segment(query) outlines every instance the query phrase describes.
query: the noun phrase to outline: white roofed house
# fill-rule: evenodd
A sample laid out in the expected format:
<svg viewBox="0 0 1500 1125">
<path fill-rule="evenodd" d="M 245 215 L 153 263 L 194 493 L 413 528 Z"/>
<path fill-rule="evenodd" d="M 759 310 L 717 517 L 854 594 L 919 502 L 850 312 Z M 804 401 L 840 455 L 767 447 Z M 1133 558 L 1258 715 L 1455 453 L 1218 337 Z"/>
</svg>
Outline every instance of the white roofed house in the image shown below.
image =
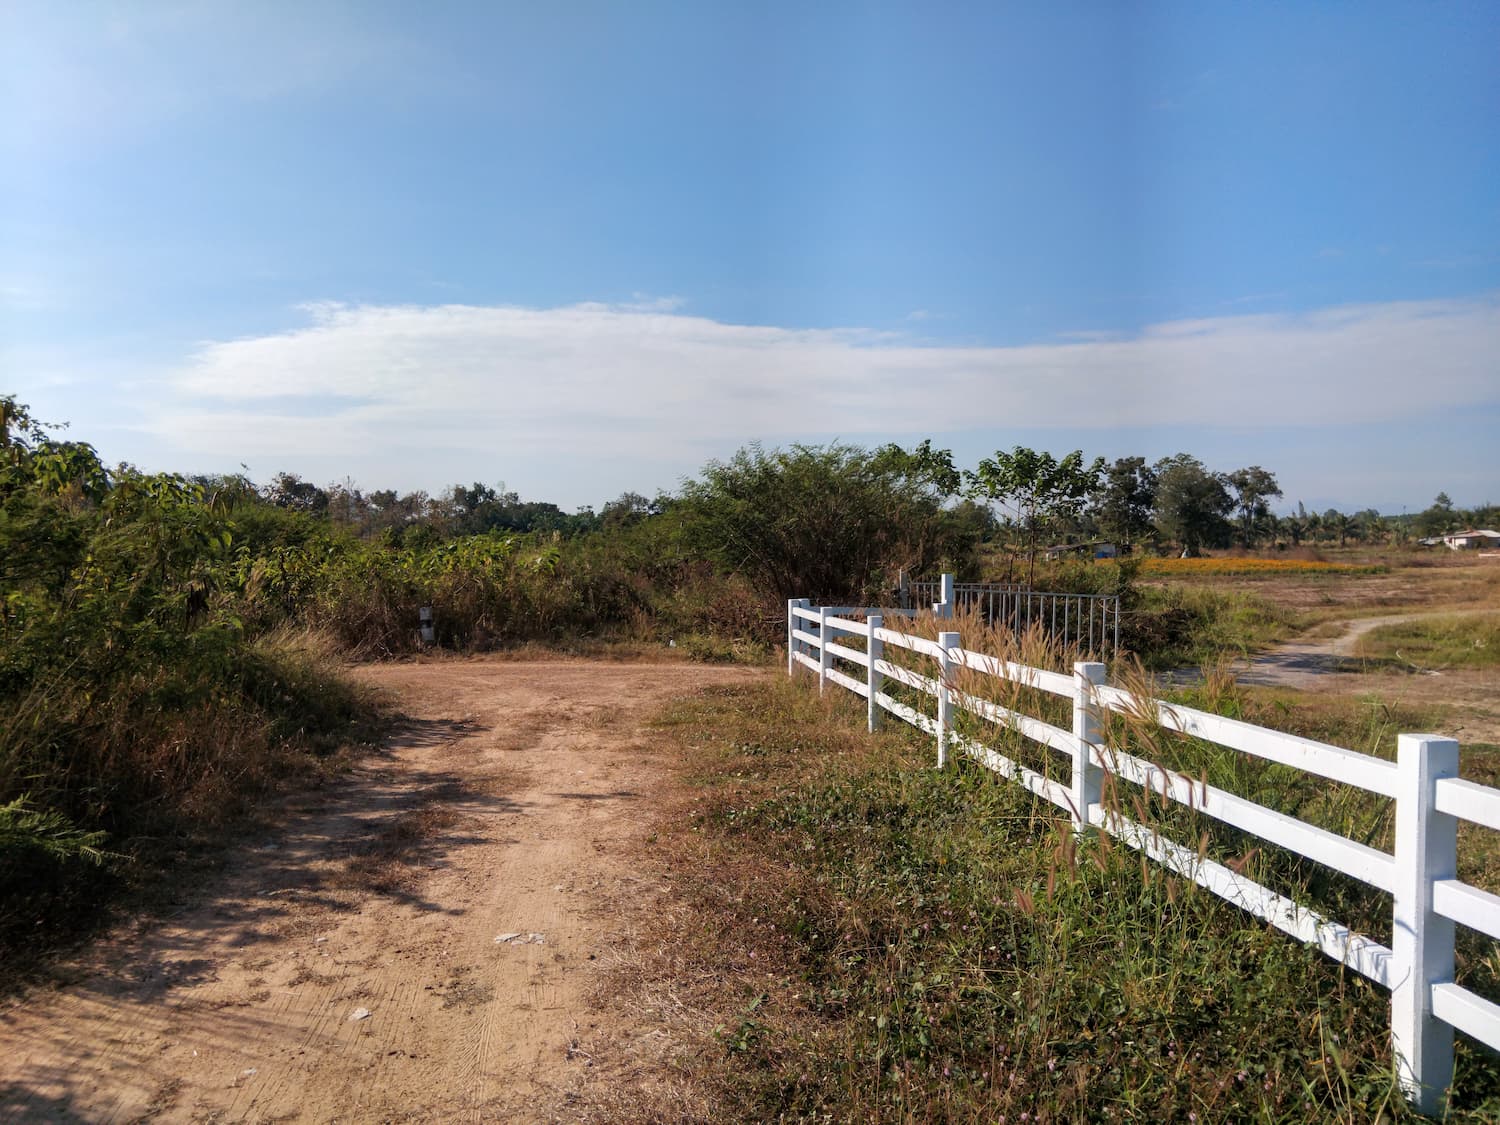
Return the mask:
<svg viewBox="0 0 1500 1125">
<path fill-rule="evenodd" d="M 1476 530 L 1473 529 L 1443 536 L 1443 542 L 1453 550 L 1478 549 L 1500 549 L 1500 532 L 1493 530 Z"/>
</svg>

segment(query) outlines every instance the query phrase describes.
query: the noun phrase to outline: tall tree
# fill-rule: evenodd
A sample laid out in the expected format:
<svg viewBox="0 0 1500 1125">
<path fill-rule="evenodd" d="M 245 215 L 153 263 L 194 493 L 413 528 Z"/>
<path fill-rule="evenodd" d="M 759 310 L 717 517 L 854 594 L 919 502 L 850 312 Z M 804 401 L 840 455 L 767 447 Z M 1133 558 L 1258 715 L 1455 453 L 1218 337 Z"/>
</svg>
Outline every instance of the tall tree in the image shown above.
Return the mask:
<svg viewBox="0 0 1500 1125">
<path fill-rule="evenodd" d="M 1432 505 L 1416 517 L 1417 529 L 1422 536 L 1435 536 L 1456 530 L 1459 520 L 1454 510 L 1451 498 L 1444 492 L 1439 492 Z"/>
<path fill-rule="evenodd" d="M 1235 506 L 1239 514 L 1239 527 L 1242 544 L 1246 547 L 1253 547 L 1261 538 L 1269 514 L 1268 501 L 1283 495 L 1274 475 L 1258 465 L 1236 470 L 1223 479 L 1235 492 Z"/>
<path fill-rule="evenodd" d="M 1204 547 L 1227 546 L 1233 530 L 1227 518 L 1236 506 L 1222 475 L 1208 471 L 1203 464 L 1189 454 L 1181 453 L 1158 462 L 1152 467 L 1157 477 L 1157 526 L 1165 537 L 1181 545 L 1186 556 L 1196 558 Z"/>
<path fill-rule="evenodd" d="M 276 475 L 271 482 L 262 489 L 262 494 L 267 501 L 277 506 L 316 515 L 322 515 L 327 512 L 329 501 L 328 493 L 323 489 L 302 479 L 298 474 L 283 472 Z"/>
<path fill-rule="evenodd" d="M 1104 470 L 1104 459 L 1099 457 L 1085 466 L 1081 450 L 1076 450 L 1057 460 L 1048 452 L 1017 446 L 1009 453 L 998 450 L 994 457 L 981 460 L 975 471 L 964 473 L 969 496 L 1014 511 L 1014 520 L 1025 539 L 1028 562 L 1028 586 L 1034 581 L 1036 547 L 1040 532 L 1057 520 L 1076 517 L 1095 488 Z"/>
<path fill-rule="evenodd" d="M 1156 475 L 1141 456 L 1116 459 L 1106 470 L 1094 498 L 1093 514 L 1103 534 L 1128 545 L 1151 532 L 1157 485 Z"/>
</svg>

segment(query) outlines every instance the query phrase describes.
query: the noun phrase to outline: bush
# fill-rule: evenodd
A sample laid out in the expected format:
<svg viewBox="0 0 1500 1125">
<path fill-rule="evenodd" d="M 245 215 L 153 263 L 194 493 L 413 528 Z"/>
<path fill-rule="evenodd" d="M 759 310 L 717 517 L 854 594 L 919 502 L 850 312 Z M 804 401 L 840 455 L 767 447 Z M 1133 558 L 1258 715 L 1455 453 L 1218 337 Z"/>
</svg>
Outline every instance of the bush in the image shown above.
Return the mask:
<svg viewBox="0 0 1500 1125">
<path fill-rule="evenodd" d="M 967 566 L 983 527 L 942 505 L 958 484 L 948 453 L 932 450 L 925 443 L 913 454 L 890 445 L 874 452 L 850 445 L 798 446 L 769 452 L 754 444 L 725 462 L 711 461 L 700 480 L 686 482 L 678 510 L 689 543 L 726 570 L 742 574 L 765 599 L 782 603 L 790 597 L 808 597 L 827 603 L 876 604 L 888 599 L 901 569 L 916 572 Z"/>
</svg>

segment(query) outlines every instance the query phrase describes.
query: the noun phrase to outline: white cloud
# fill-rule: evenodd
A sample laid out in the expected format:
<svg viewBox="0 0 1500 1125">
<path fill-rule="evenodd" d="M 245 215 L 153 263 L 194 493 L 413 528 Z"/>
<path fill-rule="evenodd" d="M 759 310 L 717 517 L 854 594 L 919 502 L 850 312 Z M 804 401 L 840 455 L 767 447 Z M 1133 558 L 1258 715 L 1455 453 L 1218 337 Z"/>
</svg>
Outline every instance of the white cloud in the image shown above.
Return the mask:
<svg viewBox="0 0 1500 1125">
<path fill-rule="evenodd" d="M 1304 314 L 1219 317 L 1153 325 L 1133 337 L 1002 347 L 939 347 L 867 330 L 804 330 L 729 324 L 651 307 L 586 304 L 560 308 L 310 305 L 307 327 L 272 335 L 206 344 L 169 382 L 175 393 L 152 427 L 179 447 L 201 453 L 231 450 L 239 457 L 288 457 L 311 448 L 355 462 L 382 451 L 432 447 L 544 454 L 573 449 L 595 456 L 653 457 L 666 448 L 724 451 L 759 436 L 933 433 L 983 429 L 1329 425 L 1377 423 L 1499 401 L 1500 299 L 1343 306 Z"/>
</svg>

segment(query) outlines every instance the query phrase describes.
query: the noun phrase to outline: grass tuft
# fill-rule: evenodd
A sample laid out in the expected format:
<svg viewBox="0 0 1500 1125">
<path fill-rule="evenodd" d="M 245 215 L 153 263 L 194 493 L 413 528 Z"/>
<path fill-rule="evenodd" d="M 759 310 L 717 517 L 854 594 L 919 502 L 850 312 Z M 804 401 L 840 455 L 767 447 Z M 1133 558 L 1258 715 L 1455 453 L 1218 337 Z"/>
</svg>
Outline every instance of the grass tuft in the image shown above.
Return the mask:
<svg viewBox="0 0 1500 1125">
<path fill-rule="evenodd" d="M 1360 638 L 1356 647 L 1356 654 L 1366 659 L 1387 662 L 1395 666 L 1422 669 L 1485 668 L 1500 666 L 1500 614 L 1456 614 L 1430 617 L 1375 628 Z"/>
</svg>

